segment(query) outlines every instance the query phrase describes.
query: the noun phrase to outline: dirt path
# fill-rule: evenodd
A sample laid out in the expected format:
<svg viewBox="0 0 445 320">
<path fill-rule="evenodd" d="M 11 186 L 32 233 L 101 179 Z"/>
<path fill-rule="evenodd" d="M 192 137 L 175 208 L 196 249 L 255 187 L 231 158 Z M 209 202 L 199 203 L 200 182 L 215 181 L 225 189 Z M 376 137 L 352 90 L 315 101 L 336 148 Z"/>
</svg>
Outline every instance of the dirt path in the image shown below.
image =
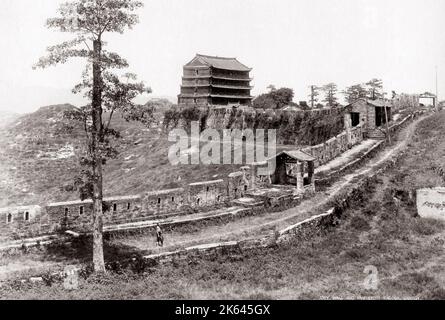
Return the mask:
<svg viewBox="0 0 445 320">
<path fill-rule="evenodd" d="M 318 213 L 317 209 L 321 208 L 324 206 L 349 185 L 350 185 L 353 179 L 366 174 L 402 150 L 407 144 L 411 138 L 419 121 L 424 118 L 419 118 L 400 131 L 397 135 L 396 144 L 389 146 L 381 152 L 364 166 L 346 175 L 336 182 L 324 193 L 318 193 L 310 199 L 304 201 L 297 207 L 280 212 L 270 213 L 264 215 L 245 218 L 222 225 L 207 227 L 189 234 L 173 232 L 166 235 L 167 242 L 165 247 L 160 249 L 155 246 L 154 239 L 146 236 L 119 240 L 119 242 L 145 250 L 150 253 L 158 253 L 205 243 L 221 242 L 237 240 L 254 237 L 263 236 L 277 230 L 281 230 L 291 224 L 295 224 L 304 220 Z"/>
<path fill-rule="evenodd" d="M 315 174 L 323 174 L 332 170 L 338 169 L 347 164 L 351 161 L 357 157 L 357 154 L 368 150 L 377 144 L 380 140 L 368 139 L 353 147 L 334 159 L 323 165 L 315 169 Z"/>
<path fill-rule="evenodd" d="M 344 176 L 332 186 L 329 189 L 327 193 L 331 196 L 333 196 L 337 194 L 345 187 L 355 178 L 367 174 L 374 168 L 378 166 L 393 156 L 397 154 L 407 145 L 411 138 L 414 133 L 418 123 L 424 118 L 421 118 L 417 119 L 399 132 L 397 135 L 397 142 L 395 145 L 388 147 L 384 150 L 372 161 L 368 162 L 365 166 L 358 169 L 351 173 Z"/>
</svg>

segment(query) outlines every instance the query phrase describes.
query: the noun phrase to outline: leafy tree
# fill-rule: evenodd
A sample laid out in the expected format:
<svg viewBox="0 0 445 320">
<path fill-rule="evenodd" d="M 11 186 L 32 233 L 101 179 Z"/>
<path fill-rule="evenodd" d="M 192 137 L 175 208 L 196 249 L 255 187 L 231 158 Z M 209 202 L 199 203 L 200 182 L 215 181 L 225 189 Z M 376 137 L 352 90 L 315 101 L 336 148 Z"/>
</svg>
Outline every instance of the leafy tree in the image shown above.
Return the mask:
<svg viewBox="0 0 445 320">
<path fill-rule="evenodd" d="M 288 88 L 280 88 L 280 89 L 272 91 L 270 94 L 272 98 L 275 102 L 277 106 L 275 107 L 279 109 L 284 107 L 292 103 L 293 101 L 294 96 L 294 92 L 292 89 Z"/>
<path fill-rule="evenodd" d="M 174 104 L 167 99 L 152 99 L 146 103 L 146 106 L 156 108 L 154 109 L 167 110 L 171 108 L 174 107 Z"/>
<path fill-rule="evenodd" d="M 265 109 L 276 108 L 276 104 L 272 97 L 268 94 L 263 94 L 259 96 L 253 101 L 253 107 L 259 109 Z"/>
<path fill-rule="evenodd" d="M 310 108 L 306 101 L 300 101 L 299 103 L 299 107 L 303 110 L 310 110 Z"/>
<path fill-rule="evenodd" d="M 83 122 L 86 135 L 86 151 L 81 160 L 82 171 L 75 183 L 82 199 L 91 198 L 93 202 L 93 263 L 95 272 L 105 272 L 105 267 L 103 249 L 103 214 L 107 207 L 103 202 L 103 166 L 107 163 L 107 159 L 115 157 L 117 152 L 113 145 L 113 141 L 120 137 L 120 133 L 110 127 L 111 121 L 116 112 L 122 113 L 126 120 L 137 120 L 149 124 L 152 120 L 152 108 L 137 105 L 132 101 L 137 95 L 150 91 L 142 82 L 138 82 L 134 74 L 117 74 L 117 71 L 128 67 L 128 62 L 116 53 L 105 50 L 104 35 L 108 33 L 122 33 L 133 26 L 138 22 L 138 15 L 134 12 L 143 6 L 142 2 L 130 0 L 77 0 L 62 4 L 59 9 L 59 17 L 47 19 L 47 27 L 75 35 L 73 39 L 48 48 L 48 55 L 41 58 L 35 67 L 43 68 L 65 63 L 72 58 L 81 58 L 86 60 L 86 66 L 81 83 L 74 88 L 73 92 L 82 93 L 92 101 L 86 106 L 76 109 L 68 115 L 71 119 Z"/>
<path fill-rule="evenodd" d="M 392 91 L 391 95 L 393 100 L 397 98 L 398 95 L 397 95 L 396 91 L 392 90 Z"/>
<path fill-rule="evenodd" d="M 267 87 L 267 89 L 270 91 L 268 92 L 272 92 L 277 90 L 275 85 L 272 85 L 272 84 Z"/>
<path fill-rule="evenodd" d="M 383 87 L 383 82 L 381 79 L 377 79 L 375 78 L 366 83 L 366 84 L 368 92 L 368 98 L 372 100 L 375 100 L 384 98 Z"/>
<path fill-rule="evenodd" d="M 322 87 L 322 89 L 325 95 L 323 102 L 326 102 L 327 106 L 332 107 L 334 107 L 336 104 L 337 106 L 337 96 L 336 96 L 338 89 L 337 90 L 337 85 L 334 83 L 330 83 L 326 85 Z"/>
<path fill-rule="evenodd" d="M 367 96 L 367 91 L 365 87 L 364 86 L 360 84 L 356 84 L 346 88 L 347 89 L 341 93 L 343 93 L 348 104 L 350 104 L 359 99 L 368 97 Z"/>
<path fill-rule="evenodd" d="M 309 88 L 311 88 L 311 94 L 309 95 L 311 108 L 314 109 L 314 108 L 318 102 L 318 97 L 320 94 L 320 87 L 318 87 L 314 85 L 313 85 Z"/>
<path fill-rule="evenodd" d="M 270 92 L 259 96 L 254 100 L 253 105 L 254 108 L 269 109 L 280 109 L 284 107 L 293 103 L 294 93 L 292 89 L 288 88 L 284 88 L 276 89 L 273 85 L 269 86 Z"/>
</svg>

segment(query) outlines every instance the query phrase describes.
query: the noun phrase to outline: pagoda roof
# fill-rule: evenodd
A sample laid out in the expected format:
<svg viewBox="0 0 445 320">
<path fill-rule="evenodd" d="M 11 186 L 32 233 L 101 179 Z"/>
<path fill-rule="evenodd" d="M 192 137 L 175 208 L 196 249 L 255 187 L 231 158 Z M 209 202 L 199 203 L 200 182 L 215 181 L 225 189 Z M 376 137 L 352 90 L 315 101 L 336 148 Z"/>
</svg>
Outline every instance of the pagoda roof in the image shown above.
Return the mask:
<svg viewBox="0 0 445 320">
<path fill-rule="evenodd" d="M 242 71 L 247 72 L 252 70 L 252 69 L 239 62 L 236 58 L 232 58 L 212 56 L 197 54 L 195 58 L 187 65 L 191 65 L 194 63 L 199 62 L 205 65 L 215 68 L 225 70 L 238 71 Z"/>
</svg>

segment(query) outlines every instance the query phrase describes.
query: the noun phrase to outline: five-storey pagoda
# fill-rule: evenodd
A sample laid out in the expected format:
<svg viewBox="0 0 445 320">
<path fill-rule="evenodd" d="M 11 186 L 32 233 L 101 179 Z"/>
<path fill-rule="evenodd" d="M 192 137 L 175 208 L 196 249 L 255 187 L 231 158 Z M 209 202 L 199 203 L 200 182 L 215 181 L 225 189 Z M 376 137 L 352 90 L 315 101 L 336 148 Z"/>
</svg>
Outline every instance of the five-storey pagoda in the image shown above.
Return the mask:
<svg viewBox="0 0 445 320">
<path fill-rule="evenodd" d="M 193 60 L 184 66 L 184 74 L 181 89 L 181 93 L 178 97 L 178 104 L 182 106 L 192 105 L 199 106 L 218 106 L 239 105 L 250 106 L 253 98 L 251 95 L 251 82 L 250 73 L 251 69 L 241 63 L 235 58 L 227 58 L 202 55 L 198 54 Z"/>
</svg>

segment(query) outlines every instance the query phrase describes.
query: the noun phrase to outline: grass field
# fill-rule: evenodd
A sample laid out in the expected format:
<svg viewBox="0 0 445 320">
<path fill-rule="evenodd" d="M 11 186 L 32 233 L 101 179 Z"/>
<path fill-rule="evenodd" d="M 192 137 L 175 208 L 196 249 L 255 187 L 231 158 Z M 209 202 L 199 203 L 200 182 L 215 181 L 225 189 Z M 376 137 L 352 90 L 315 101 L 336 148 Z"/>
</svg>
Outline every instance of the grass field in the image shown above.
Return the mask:
<svg viewBox="0 0 445 320">
<path fill-rule="evenodd" d="M 333 299 L 369 299 L 445 299 L 445 224 L 438 221 L 421 219 L 416 215 L 415 202 L 408 195 L 417 188 L 445 185 L 445 178 L 439 174 L 437 168 L 445 164 L 445 111 L 421 121 L 405 155 L 396 166 L 385 173 L 364 193 L 364 198 L 347 211 L 339 227 L 321 236 L 282 247 L 250 251 L 234 256 L 221 256 L 216 259 L 193 259 L 166 265 L 146 267 L 143 273 L 127 270 L 81 279 L 79 290 L 68 291 L 59 283 L 29 285 L 15 282 L 0 288 L 0 297 L 7 299 Z M 368 278 L 365 269 L 369 266 L 376 267 L 378 283 L 377 289 L 367 289 L 364 284 Z"/>
</svg>

